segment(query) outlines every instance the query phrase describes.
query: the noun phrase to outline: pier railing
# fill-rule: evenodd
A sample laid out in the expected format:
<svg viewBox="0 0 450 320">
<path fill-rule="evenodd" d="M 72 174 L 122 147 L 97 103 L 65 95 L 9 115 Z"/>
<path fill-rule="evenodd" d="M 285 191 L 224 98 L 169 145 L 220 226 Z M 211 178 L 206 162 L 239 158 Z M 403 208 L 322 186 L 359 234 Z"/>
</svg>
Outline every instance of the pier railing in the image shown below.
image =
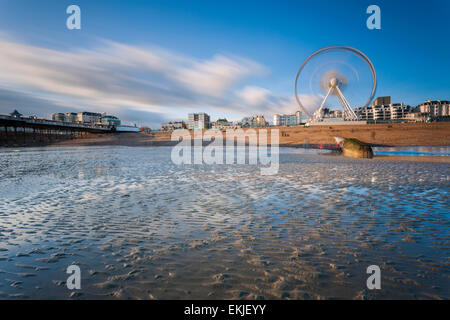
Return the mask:
<svg viewBox="0 0 450 320">
<path fill-rule="evenodd" d="M 92 125 L 75 123 L 69 123 L 49 120 L 43 119 L 39 119 L 16 117 L 5 115 L 0 115 L 0 126 L 25 127 L 41 127 L 45 126 L 49 129 L 55 128 L 53 129 L 65 128 L 69 130 L 77 131 L 100 132 L 110 132 L 112 128 L 108 127 L 96 126 Z"/>
<path fill-rule="evenodd" d="M 83 138 L 87 137 L 91 134 L 108 133 L 113 131 L 111 127 L 106 127 L 95 125 L 75 123 L 68 123 L 42 119 L 16 117 L 5 115 L 0 115 L 0 147 L 9 147 L 32 146 L 48 145 L 62 140 Z"/>
</svg>

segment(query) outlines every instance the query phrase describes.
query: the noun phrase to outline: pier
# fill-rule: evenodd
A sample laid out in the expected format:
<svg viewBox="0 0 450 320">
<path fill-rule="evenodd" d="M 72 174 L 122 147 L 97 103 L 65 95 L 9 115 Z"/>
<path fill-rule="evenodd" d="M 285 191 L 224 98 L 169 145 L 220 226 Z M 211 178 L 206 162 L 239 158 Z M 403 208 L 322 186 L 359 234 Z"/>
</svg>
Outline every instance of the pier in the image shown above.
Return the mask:
<svg viewBox="0 0 450 320">
<path fill-rule="evenodd" d="M 0 115 L 0 146 L 7 147 L 17 147 L 30 145 L 46 145 L 58 141 L 79 138 L 84 138 L 93 133 L 109 133 L 114 130 L 110 127 L 106 127 L 73 123 L 68 123 L 41 119 L 17 117 L 4 115 Z"/>
</svg>

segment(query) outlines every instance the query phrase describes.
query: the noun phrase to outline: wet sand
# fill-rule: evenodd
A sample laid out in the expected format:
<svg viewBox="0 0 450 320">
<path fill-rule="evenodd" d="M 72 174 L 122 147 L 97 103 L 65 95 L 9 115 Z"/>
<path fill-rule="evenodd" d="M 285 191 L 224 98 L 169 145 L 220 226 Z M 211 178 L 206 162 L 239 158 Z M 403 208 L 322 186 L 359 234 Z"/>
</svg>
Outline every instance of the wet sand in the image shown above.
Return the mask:
<svg viewBox="0 0 450 320">
<path fill-rule="evenodd" d="M 0 153 L 0 299 L 352 299 L 450 299 L 449 240 L 449 164 L 368 160 L 319 155 L 294 149 L 281 149 L 279 174 L 272 176 L 261 176 L 256 165 L 196 165 L 176 166 L 170 160 L 171 148 L 167 147 L 82 147 L 24 148 L 14 152 L 7 150 Z M 66 288 L 66 267 L 72 264 L 80 266 L 82 273 L 82 290 L 72 292 Z M 382 291 L 369 291 L 366 286 L 366 267 L 374 264 L 380 266 L 382 273 Z"/>
<path fill-rule="evenodd" d="M 385 161 L 403 161 L 424 162 L 433 162 L 446 163 L 450 163 L 450 156 L 427 155 L 415 156 L 407 155 L 409 156 L 401 156 L 383 155 L 379 155 L 374 157 L 374 160 Z"/>
<path fill-rule="evenodd" d="M 153 134 L 133 133 L 107 134 L 94 134 L 90 135 L 86 138 L 63 141 L 50 145 L 54 147 L 81 146 L 128 146 L 132 147 L 149 146 L 172 146 L 177 144 L 177 142 L 170 141 L 170 136 L 171 132 L 158 132 Z M 403 161 L 426 162 L 435 162 L 450 163 L 450 156 L 426 155 L 417 156 L 411 155 L 406 156 L 396 155 L 379 155 L 374 157 L 374 160 L 393 161 Z M 282 147 L 298 147 L 298 144 L 291 144 L 283 144 Z"/>
<path fill-rule="evenodd" d="M 131 147 L 158 146 L 171 146 L 176 144 L 177 142 L 170 141 L 170 135 L 156 135 L 140 133 L 115 133 L 111 134 L 90 134 L 85 138 L 62 141 L 50 145 L 53 147 L 78 146 L 127 146 Z"/>
</svg>

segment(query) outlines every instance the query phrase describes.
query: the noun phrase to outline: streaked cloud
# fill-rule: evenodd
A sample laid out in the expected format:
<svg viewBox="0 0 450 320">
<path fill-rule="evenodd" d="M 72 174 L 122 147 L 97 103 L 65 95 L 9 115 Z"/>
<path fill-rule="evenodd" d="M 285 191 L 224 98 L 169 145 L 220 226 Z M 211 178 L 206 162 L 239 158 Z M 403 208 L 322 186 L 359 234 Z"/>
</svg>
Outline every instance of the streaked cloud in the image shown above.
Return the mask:
<svg viewBox="0 0 450 320">
<path fill-rule="evenodd" d="M 242 100 L 250 105 L 255 106 L 259 106 L 267 102 L 267 101 L 271 94 L 269 90 L 264 88 L 253 86 L 246 86 L 241 90 L 236 93 L 236 95 L 242 99 Z"/>
<path fill-rule="evenodd" d="M 242 106 L 241 107 L 250 112 L 263 114 L 270 117 L 269 119 L 272 119 L 272 115 L 277 114 L 293 114 L 300 109 L 293 95 L 281 95 L 273 93 L 269 89 L 255 86 L 247 86 L 238 91 L 234 94 L 241 99 Z M 309 109 L 315 109 L 320 104 L 321 98 L 313 95 L 300 95 L 300 98 L 303 104 Z"/>
<path fill-rule="evenodd" d="M 260 74 L 264 69 L 262 66 L 250 60 L 237 57 L 230 58 L 220 55 L 216 55 L 210 60 L 192 63 L 188 67 L 176 68 L 171 74 L 175 80 L 183 84 L 188 88 L 197 93 L 218 98 L 222 98 L 228 89 L 239 80 L 251 75 Z"/>
<path fill-rule="evenodd" d="M 242 115 L 250 115 L 246 112 L 264 113 L 288 104 L 289 99 L 275 96 L 270 90 L 250 85 L 248 82 L 267 73 L 267 68 L 254 61 L 237 56 L 217 54 L 208 59 L 201 60 L 183 55 L 158 47 L 140 47 L 109 41 L 102 41 L 94 48 L 72 51 L 51 49 L 20 43 L 0 38 L 0 90 L 0 113 L 10 112 L 17 103 L 13 103 L 15 94 L 17 101 L 21 101 L 25 104 L 21 109 L 40 116 L 47 116 L 52 112 L 72 110 L 77 111 L 88 110 L 114 113 L 130 121 L 147 119 L 153 121 L 152 126 L 158 125 L 157 121 L 172 119 L 185 119 L 187 112 L 200 110 L 226 112 Z M 148 117 L 143 116 L 147 111 Z"/>
</svg>

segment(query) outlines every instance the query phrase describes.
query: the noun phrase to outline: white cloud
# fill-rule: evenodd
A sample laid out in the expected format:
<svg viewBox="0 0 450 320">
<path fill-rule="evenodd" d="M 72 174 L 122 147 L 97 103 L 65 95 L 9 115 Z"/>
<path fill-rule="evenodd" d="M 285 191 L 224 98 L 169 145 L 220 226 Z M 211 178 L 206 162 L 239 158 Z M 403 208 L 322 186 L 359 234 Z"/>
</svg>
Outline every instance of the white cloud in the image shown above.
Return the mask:
<svg viewBox="0 0 450 320">
<path fill-rule="evenodd" d="M 295 110 L 295 106 L 289 105 L 290 98 L 278 97 L 268 89 L 244 84 L 245 79 L 266 74 L 266 68 L 254 61 L 240 57 L 216 54 L 209 59 L 200 60 L 157 47 L 138 47 L 110 41 L 101 41 L 97 47 L 75 51 L 58 50 L 18 43 L 4 37 L 0 37 L 0 88 L 4 93 L 5 101 L 0 94 L 0 113 L 10 112 L 10 107 L 3 102 L 11 103 L 16 93 L 18 101 L 42 101 L 36 104 L 36 109 L 33 114 L 48 116 L 50 108 L 55 107 L 54 112 L 70 109 L 77 111 L 85 110 L 102 111 L 120 114 L 125 120 L 135 118 L 127 115 L 133 112 L 147 112 L 153 114 L 152 119 L 185 119 L 188 111 L 215 111 L 222 114 L 226 111 L 244 116 L 254 113 L 279 113 L 281 108 Z M 48 105 L 47 109 L 42 107 L 44 102 Z M 33 110 L 28 105 L 25 110 Z M 243 84 L 243 89 L 236 89 Z M 24 95 L 30 98 L 23 99 Z"/>
<path fill-rule="evenodd" d="M 311 114 L 313 114 L 315 110 L 319 107 L 324 98 L 324 96 L 312 95 L 301 94 L 300 96 L 299 94 L 299 99 L 302 104 L 303 107 Z"/>
<path fill-rule="evenodd" d="M 187 67 L 175 69 L 172 77 L 183 84 L 188 88 L 198 93 L 214 97 L 222 97 L 226 90 L 232 86 L 236 82 L 248 76 L 261 73 L 263 69 L 260 65 L 250 60 L 240 58 L 236 57 L 233 59 L 220 55 L 216 55 L 210 60 L 192 63 Z"/>
<path fill-rule="evenodd" d="M 235 94 L 239 97 L 246 103 L 253 106 L 260 106 L 266 103 L 269 98 L 271 94 L 270 90 L 264 88 L 253 86 L 246 86 Z"/>
<path fill-rule="evenodd" d="M 248 112 L 252 112 L 255 114 L 261 114 L 265 115 L 266 119 L 272 119 L 274 114 L 293 114 L 300 110 L 306 117 L 306 115 L 300 108 L 293 95 L 282 95 L 276 94 L 265 88 L 254 86 L 247 86 L 242 89 L 237 91 L 236 95 L 243 101 L 241 107 L 245 109 Z M 304 95 L 301 98 L 303 103 L 312 108 L 316 104 L 317 100 L 316 97 Z"/>
</svg>

